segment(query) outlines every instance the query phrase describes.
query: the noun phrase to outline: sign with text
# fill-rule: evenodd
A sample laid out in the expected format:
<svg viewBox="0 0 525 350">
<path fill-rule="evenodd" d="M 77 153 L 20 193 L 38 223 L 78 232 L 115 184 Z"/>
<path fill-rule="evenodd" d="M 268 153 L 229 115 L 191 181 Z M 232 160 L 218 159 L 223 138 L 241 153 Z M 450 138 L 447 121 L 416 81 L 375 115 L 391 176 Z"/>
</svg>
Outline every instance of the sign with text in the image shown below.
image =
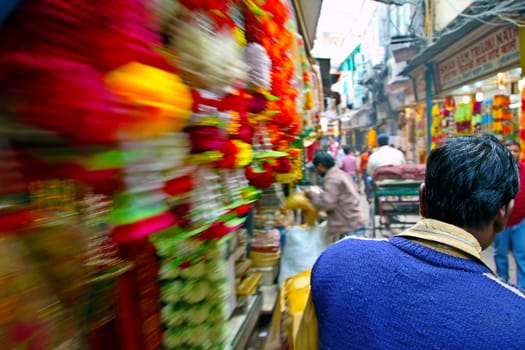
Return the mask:
<svg viewBox="0 0 525 350">
<path fill-rule="evenodd" d="M 475 79 L 484 75 L 494 73 L 503 68 L 515 63 L 519 63 L 520 56 L 518 36 L 518 28 L 515 26 L 509 26 L 498 29 L 491 33 L 478 39 L 473 43 L 467 46 L 454 55 L 438 63 L 438 72 L 441 90 L 456 86 L 470 80 Z"/>
</svg>

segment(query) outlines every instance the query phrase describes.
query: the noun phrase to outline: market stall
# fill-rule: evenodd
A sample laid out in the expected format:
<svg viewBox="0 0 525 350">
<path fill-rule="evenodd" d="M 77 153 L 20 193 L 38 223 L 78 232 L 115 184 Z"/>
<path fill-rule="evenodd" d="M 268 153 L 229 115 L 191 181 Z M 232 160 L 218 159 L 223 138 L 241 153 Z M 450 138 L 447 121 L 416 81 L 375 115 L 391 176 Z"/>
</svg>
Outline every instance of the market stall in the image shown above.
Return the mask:
<svg viewBox="0 0 525 350">
<path fill-rule="evenodd" d="M 519 139 L 521 92 L 523 88 L 523 81 L 521 81 L 520 52 L 518 37 L 518 27 L 511 25 L 507 25 L 496 29 L 482 28 L 475 33 L 470 34 L 468 43 L 452 55 L 437 62 L 437 73 L 440 89 L 440 100 L 433 108 L 433 124 L 438 133 L 434 139 L 434 143 L 438 144 L 445 133 L 453 133 L 459 135 L 490 133 L 496 135 L 502 140 Z M 446 128 L 439 128 L 440 123 Z"/>
<path fill-rule="evenodd" d="M 28 317 L 27 307 L 1 311 L 0 340 L 9 349 L 29 349 L 37 338 L 41 349 L 68 348 L 117 349 L 242 349 L 265 305 L 260 286 L 275 283 L 281 240 L 287 224 L 277 210 L 266 212 L 265 223 L 250 227 L 248 216 L 260 217 L 261 192 L 277 183 L 292 187 L 303 178 L 304 153 L 301 135 L 316 127 L 315 116 L 318 112 L 314 99 L 322 88 L 311 81 L 315 74 L 298 31 L 292 4 L 286 1 L 196 1 L 190 0 L 93 2 L 36 0 L 20 2 L 0 28 L 0 125 L 1 157 L 0 192 L 0 249 L 12 250 L 14 263 L 0 262 L 0 278 L 6 282 L 1 301 L 19 301 L 18 294 L 48 312 Z M 20 289 L 31 279 L 40 281 L 30 294 L 20 294 Z"/>
<path fill-rule="evenodd" d="M 417 94 L 425 96 L 427 123 L 432 150 L 449 137 L 458 135 L 493 134 L 502 141 L 513 140 L 525 141 L 523 130 L 522 99 L 524 84 L 520 58 L 523 47 L 520 48 L 520 29 L 513 24 L 495 25 L 488 23 L 476 25 L 476 29 L 456 35 L 456 39 L 452 41 L 441 40 L 424 51 L 405 70 L 403 74 L 409 74 L 415 80 Z M 427 89 L 430 80 L 433 84 Z M 428 62 L 422 65 L 422 61 Z"/>
</svg>

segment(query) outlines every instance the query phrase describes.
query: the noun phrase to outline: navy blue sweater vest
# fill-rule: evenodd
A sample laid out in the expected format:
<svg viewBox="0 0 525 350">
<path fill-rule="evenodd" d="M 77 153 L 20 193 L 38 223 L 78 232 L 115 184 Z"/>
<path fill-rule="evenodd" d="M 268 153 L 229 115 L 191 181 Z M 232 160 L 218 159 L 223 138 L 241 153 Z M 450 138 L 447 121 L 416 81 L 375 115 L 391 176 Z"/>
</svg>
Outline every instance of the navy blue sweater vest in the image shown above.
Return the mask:
<svg viewBox="0 0 525 350">
<path fill-rule="evenodd" d="M 387 241 L 349 238 L 333 245 L 322 254 L 312 270 L 312 294 L 319 325 L 320 350 L 368 349 L 525 349 L 525 295 L 520 291 L 498 279 L 481 263 L 456 257 L 441 253 L 401 237 L 395 237 Z"/>
</svg>

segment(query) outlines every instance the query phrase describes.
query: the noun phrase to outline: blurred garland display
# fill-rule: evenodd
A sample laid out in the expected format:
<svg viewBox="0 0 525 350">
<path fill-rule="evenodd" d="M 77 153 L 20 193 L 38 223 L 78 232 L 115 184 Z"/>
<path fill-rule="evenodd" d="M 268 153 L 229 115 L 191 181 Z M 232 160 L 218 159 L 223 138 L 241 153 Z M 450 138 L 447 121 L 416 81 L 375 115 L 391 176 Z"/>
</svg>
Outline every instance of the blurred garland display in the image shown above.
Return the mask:
<svg viewBox="0 0 525 350">
<path fill-rule="evenodd" d="M 34 333 L 52 338 L 48 343 L 42 341 L 40 349 L 51 349 L 62 340 L 59 335 L 79 335 L 80 342 L 117 317 L 122 322 L 121 347 L 129 349 L 185 348 L 205 349 L 226 348 L 229 315 L 223 311 L 228 299 L 226 268 L 227 245 L 245 221 L 261 190 L 277 182 L 293 185 L 302 179 L 303 153 L 299 137 L 306 113 L 315 113 L 311 77 L 313 73 L 297 30 L 290 2 L 279 0 L 182 0 L 87 2 L 80 0 L 37 0 L 20 4 L 0 28 L 0 134 L 6 139 L 0 150 L 0 203 L 24 208 L 0 216 L 0 231 L 16 237 L 21 232 L 31 232 L 5 244 L 20 247 L 21 260 L 36 261 L 42 278 L 41 301 L 55 299 L 61 306 L 52 320 L 65 320 L 79 332 L 57 332 L 53 329 Z M 0 328 L 0 339 L 7 339 L 16 321 L 5 318 Z M 25 336 L 8 348 L 31 348 Z M 1 280 L 12 278 L 9 269 L 0 274 Z"/>
</svg>

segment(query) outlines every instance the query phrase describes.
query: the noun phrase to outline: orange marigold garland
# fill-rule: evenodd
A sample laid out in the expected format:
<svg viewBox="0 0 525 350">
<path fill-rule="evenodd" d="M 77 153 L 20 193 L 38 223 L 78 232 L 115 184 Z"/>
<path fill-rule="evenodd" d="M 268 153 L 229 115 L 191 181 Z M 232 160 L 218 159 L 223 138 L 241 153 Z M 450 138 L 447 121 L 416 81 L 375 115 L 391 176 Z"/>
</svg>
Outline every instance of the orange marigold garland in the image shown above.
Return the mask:
<svg viewBox="0 0 525 350">
<path fill-rule="evenodd" d="M 294 36 L 288 28 L 287 23 L 290 19 L 290 11 L 284 2 L 280 0 L 253 1 L 245 0 L 245 20 L 246 34 L 248 42 L 254 42 L 259 44 L 265 49 L 269 56 L 272 64 L 271 81 L 271 95 L 278 97 L 280 99 L 269 102 L 267 109 L 273 113 L 268 124 L 268 131 L 272 136 L 272 144 L 280 149 L 288 142 L 292 141 L 300 129 L 302 121 L 297 109 L 296 100 L 298 92 L 292 85 L 292 81 L 295 71 L 295 64 L 289 53 L 295 43 Z M 280 133 L 271 133 L 278 129 Z"/>
</svg>

